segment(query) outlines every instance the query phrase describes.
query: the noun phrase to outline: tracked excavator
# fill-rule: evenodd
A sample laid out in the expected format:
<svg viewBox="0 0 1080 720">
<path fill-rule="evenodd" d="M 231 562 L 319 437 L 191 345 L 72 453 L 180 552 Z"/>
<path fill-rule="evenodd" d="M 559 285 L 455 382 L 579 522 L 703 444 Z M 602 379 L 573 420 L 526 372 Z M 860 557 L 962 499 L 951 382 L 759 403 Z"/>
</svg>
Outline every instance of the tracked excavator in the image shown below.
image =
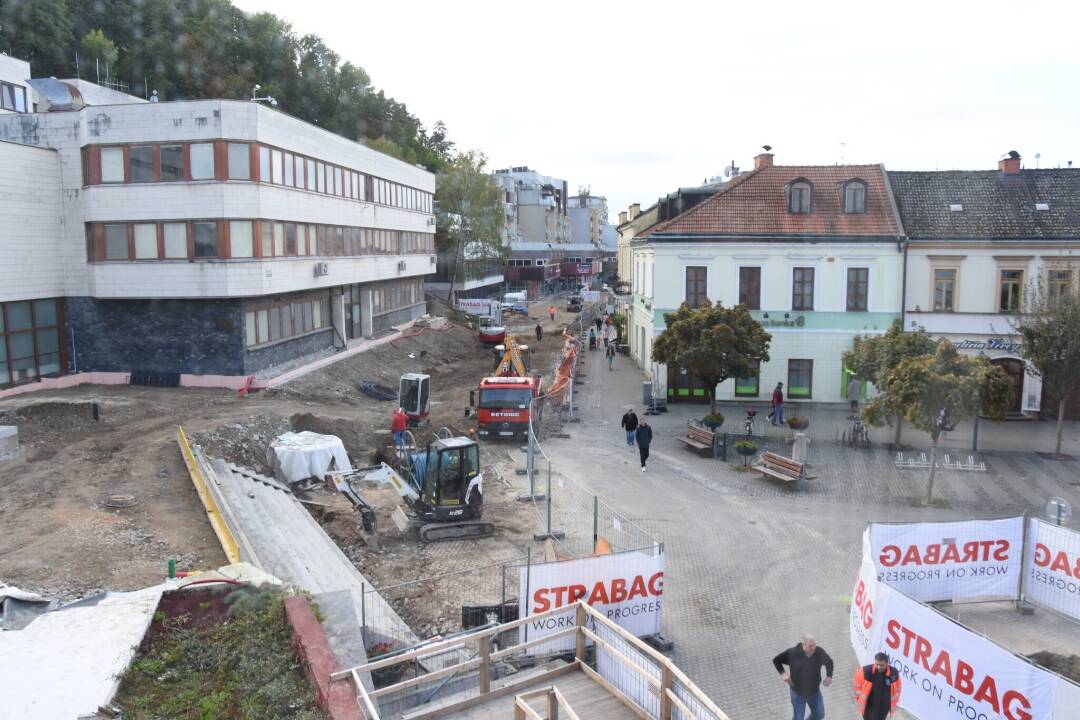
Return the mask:
<svg viewBox="0 0 1080 720">
<path fill-rule="evenodd" d="M 420 540 L 426 542 L 491 536 L 495 530 L 494 524 L 481 519 L 483 508 L 483 492 L 478 443 L 472 438 L 454 435 L 446 428 L 441 428 L 425 448 L 417 448 L 412 432 L 405 432 L 406 441 L 397 447 L 393 466 L 384 463 L 351 471 L 332 474 L 336 487 L 360 511 L 364 530 L 375 534 L 375 513 L 356 488 L 355 483 L 366 480 L 392 485 L 408 509 L 407 516 L 410 523 L 418 526 Z"/>
</svg>

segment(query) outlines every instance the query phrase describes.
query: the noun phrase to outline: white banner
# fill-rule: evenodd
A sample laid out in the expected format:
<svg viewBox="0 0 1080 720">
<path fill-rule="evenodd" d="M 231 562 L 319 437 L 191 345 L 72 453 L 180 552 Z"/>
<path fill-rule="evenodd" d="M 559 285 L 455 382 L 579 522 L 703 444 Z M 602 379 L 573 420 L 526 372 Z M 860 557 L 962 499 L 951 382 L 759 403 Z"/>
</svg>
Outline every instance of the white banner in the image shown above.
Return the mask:
<svg viewBox="0 0 1080 720">
<path fill-rule="evenodd" d="M 926 602 L 946 600 L 955 601 L 992 598 L 1017 598 L 1022 569 L 1024 517 L 1006 519 L 896 524 L 871 524 L 870 529 L 871 552 L 880 580 L 914 598 Z"/>
<path fill-rule="evenodd" d="M 1030 601 L 1080 620 L 1080 533 L 1037 519 L 1031 519 L 1029 545 L 1025 560 L 1024 597 Z"/>
<path fill-rule="evenodd" d="M 520 617 L 541 613 L 583 600 L 636 637 L 660 633 L 664 576 L 664 555 L 649 555 L 639 552 L 626 552 L 614 554 L 521 567 L 519 571 L 519 586 L 522 590 L 519 601 Z M 575 620 L 573 610 L 563 615 L 555 615 L 519 626 L 521 642 L 551 634 L 574 624 Z M 574 637 L 569 635 L 548 643 L 543 643 L 528 649 L 530 654 L 546 654 L 574 649 Z"/>
<path fill-rule="evenodd" d="M 499 306 L 499 302 L 486 299 L 459 299 L 457 302 L 458 309 L 471 315 L 492 316 L 496 314 Z"/>
<path fill-rule="evenodd" d="M 891 591 L 889 587 L 878 580 L 876 569 L 872 560 L 870 545 L 870 533 L 868 528 L 863 535 L 863 559 L 853 592 L 850 610 L 849 625 L 850 640 L 858 658 L 860 665 L 870 664 L 878 646 L 878 642 L 881 632 L 879 619 L 883 616 L 884 606 Z"/>
</svg>

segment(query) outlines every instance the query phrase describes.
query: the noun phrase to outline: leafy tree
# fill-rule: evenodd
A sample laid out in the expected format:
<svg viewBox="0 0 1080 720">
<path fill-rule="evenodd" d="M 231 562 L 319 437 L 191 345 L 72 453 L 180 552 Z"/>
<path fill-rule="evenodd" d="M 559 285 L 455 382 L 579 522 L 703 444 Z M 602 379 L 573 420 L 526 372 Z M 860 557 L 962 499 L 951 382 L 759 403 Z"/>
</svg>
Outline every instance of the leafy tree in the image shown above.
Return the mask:
<svg viewBox="0 0 1080 720">
<path fill-rule="evenodd" d="M 1041 377 L 1043 384 L 1058 401 L 1055 453 L 1061 454 L 1063 423 L 1067 396 L 1080 387 L 1080 298 L 1074 293 L 1067 293 L 1059 297 L 1049 297 L 1044 288 L 1038 288 L 1028 296 L 1033 297 L 1027 313 L 1016 318 L 1012 323 L 1014 330 L 1022 338 L 1021 354 L 1028 362 L 1033 372 Z"/>
<path fill-rule="evenodd" d="M 853 349 L 843 354 L 843 363 L 859 377 L 872 382 L 879 391 L 884 391 L 889 372 L 899 365 L 903 360 L 933 353 L 936 346 L 935 342 L 921 326 L 910 332 L 904 332 L 900 319 L 896 319 L 884 335 L 868 336 L 857 336 L 853 343 Z M 898 413 L 895 417 L 886 419 L 889 424 L 894 426 L 893 446 L 900 448 L 903 415 Z"/>
<path fill-rule="evenodd" d="M 981 412 L 994 420 L 1004 419 L 1011 388 L 1011 380 L 1003 370 L 990 364 L 986 357 L 961 355 L 950 341 L 941 339 L 932 353 L 907 357 L 884 373 L 882 392 L 868 402 L 865 412 L 866 421 L 871 425 L 880 426 L 889 422 L 892 417 L 901 416 L 918 429 L 929 434 L 931 440 L 930 471 L 927 488 L 926 503 L 931 504 L 936 470 L 937 449 L 941 433 L 952 431 L 961 421 L 970 420 Z"/>
<path fill-rule="evenodd" d="M 108 75 L 110 71 L 115 73 L 115 67 L 119 54 L 116 45 L 99 29 L 88 31 L 83 37 L 81 43 L 81 62 L 88 68 L 98 66 Z"/>
<path fill-rule="evenodd" d="M 687 370 L 703 380 L 710 405 L 710 414 L 716 415 L 715 387 L 723 381 L 735 377 L 753 377 L 756 373 L 755 364 L 769 360 L 768 351 L 771 337 L 742 304 L 728 309 L 721 304 L 712 305 L 707 299 L 700 308 L 692 309 L 684 302 L 676 312 L 665 314 L 666 329 L 654 340 L 652 355 L 654 361 Z"/>
<path fill-rule="evenodd" d="M 34 76 L 67 76 L 74 60 L 73 23 L 67 0 L 1 0 L 0 5 L 0 52 L 29 61 Z"/>
<path fill-rule="evenodd" d="M 447 300 L 451 299 L 455 283 L 462 276 L 475 277 L 491 264 L 503 265 L 510 250 L 502 241 L 503 217 L 504 210 L 501 194 L 493 179 L 485 171 L 486 157 L 478 151 L 468 151 L 457 155 L 447 168 L 437 176 L 435 197 L 436 205 L 436 248 L 450 265 L 451 280 Z"/>
</svg>

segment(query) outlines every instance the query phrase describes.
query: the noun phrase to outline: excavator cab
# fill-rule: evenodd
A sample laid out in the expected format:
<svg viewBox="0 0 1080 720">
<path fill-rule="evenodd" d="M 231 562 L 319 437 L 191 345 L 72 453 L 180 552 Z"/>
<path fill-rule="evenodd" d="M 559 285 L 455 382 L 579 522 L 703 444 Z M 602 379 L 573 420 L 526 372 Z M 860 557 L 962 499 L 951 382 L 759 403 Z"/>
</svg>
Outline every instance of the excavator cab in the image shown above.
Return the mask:
<svg viewBox="0 0 1080 720">
<path fill-rule="evenodd" d="M 421 528 L 421 536 L 425 541 L 466 537 L 478 537 L 492 534 L 495 526 L 485 522 L 478 522 L 483 510 L 483 492 L 479 456 L 479 447 L 475 440 L 467 437 L 437 437 L 429 446 L 420 463 L 423 481 L 417 509 L 428 524 Z"/>
</svg>

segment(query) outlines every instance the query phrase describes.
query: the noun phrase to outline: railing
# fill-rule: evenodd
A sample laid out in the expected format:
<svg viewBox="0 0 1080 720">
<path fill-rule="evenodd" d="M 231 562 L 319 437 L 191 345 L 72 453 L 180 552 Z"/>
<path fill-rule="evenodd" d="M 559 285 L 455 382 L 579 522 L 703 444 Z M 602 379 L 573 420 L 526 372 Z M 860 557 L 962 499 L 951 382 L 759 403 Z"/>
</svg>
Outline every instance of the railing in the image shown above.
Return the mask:
<svg viewBox="0 0 1080 720">
<path fill-rule="evenodd" d="M 477 692 L 449 706 L 410 714 L 410 720 L 424 720 L 517 692 L 574 671 L 580 671 L 610 692 L 637 715 L 655 720 L 729 720 L 727 716 L 665 656 L 610 620 L 602 613 L 581 602 L 449 639 L 427 644 L 399 654 L 338 672 L 331 676 L 332 681 L 350 680 L 367 720 L 380 720 L 375 701 L 399 696 L 404 691 L 434 682 L 469 675 Z M 570 663 L 496 688 L 492 682 L 496 663 L 534 647 L 572 636 L 574 640 L 573 659 Z M 555 616 L 563 616 L 573 623 L 563 629 L 493 651 L 492 642 L 505 632 Z M 364 682 L 365 674 L 412 662 L 417 668 L 417 676 L 369 691 Z M 421 673 L 425 660 L 450 653 L 467 659 Z M 515 712 L 535 712 L 530 708 L 523 711 L 517 701 Z M 589 645 L 593 650 L 591 658 L 587 652 Z M 570 709 L 566 717 L 575 717 Z M 554 656 L 570 655 L 568 651 Z"/>
<path fill-rule="evenodd" d="M 515 720 L 559 720 L 560 710 L 568 720 L 581 720 L 558 689 L 553 686 L 535 691 L 515 696 Z M 547 706 L 546 717 L 539 714 L 528 704 L 529 700 L 538 697 L 546 697 Z"/>
</svg>

